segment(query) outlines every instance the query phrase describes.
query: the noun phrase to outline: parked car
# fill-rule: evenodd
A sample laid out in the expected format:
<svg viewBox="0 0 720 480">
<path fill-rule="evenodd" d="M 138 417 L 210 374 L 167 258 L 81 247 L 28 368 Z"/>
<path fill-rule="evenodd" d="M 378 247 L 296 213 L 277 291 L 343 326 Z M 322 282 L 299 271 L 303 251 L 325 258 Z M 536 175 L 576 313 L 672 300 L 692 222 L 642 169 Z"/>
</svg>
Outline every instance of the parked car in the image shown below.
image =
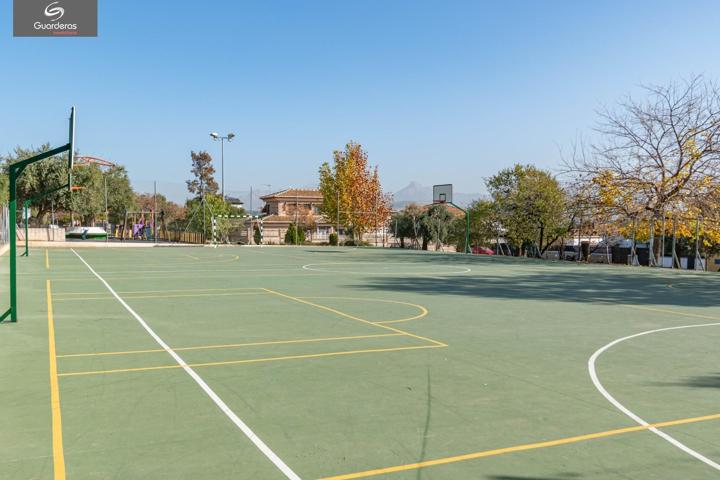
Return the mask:
<svg viewBox="0 0 720 480">
<path fill-rule="evenodd" d="M 577 247 L 570 245 L 564 245 L 563 250 L 562 259 L 565 260 L 569 261 L 573 261 L 577 260 L 578 256 L 578 251 Z"/>
<path fill-rule="evenodd" d="M 492 255 L 495 253 L 492 249 L 485 247 L 477 246 L 470 247 L 473 254 L 488 255 Z"/>
</svg>

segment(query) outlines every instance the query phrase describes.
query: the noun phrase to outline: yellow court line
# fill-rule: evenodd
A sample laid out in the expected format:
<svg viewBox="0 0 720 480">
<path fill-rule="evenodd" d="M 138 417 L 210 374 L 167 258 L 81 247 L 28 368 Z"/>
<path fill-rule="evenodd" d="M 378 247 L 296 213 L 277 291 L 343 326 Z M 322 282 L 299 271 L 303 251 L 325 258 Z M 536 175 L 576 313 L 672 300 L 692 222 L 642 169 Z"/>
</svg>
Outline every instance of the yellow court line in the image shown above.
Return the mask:
<svg viewBox="0 0 720 480">
<path fill-rule="evenodd" d="M 329 299 L 352 300 L 357 300 L 381 303 L 389 303 L 410 306 L 418 309 L 421 313 L 411 317 L 392 320 L 376 321 L 373 323 L 385 324 L 389 324 L 405 322 L 423 318 L 428 314 L 428 310 L 421 305 L 400 301 L 385 299 L 366 298 L 358 297 L 330 296 L 313 296 L 311 297 L 297 297 L 303 299 Z"/>
<path fill-rule="evenodd" d="M 599 432 L 553 440 L 483 451 L 431 460 L 346 474 L 321 478 L 320 480 L 347 480 L 363 478 L 412 470 L 476 459 L 501 455 L 511 453 L 575 443 L 647 430 L 651 428 L 658 428 L 674 426 L 720 419 L 720 414 L 711 415 L 661 422 L 645 426 L 641 425 Z"/>
<path fill-rule="evenodd" d="M 231 293 L 209 293 L 187 294 L 155 295 L 131 295 L 122 297 L 125 299 L 137 299 L 160 298 L 178 298 L 201 297 L 226 296 L 238 296 L 261 295 L 268 294 L 265 292 L 235 292 Z M 89 300 L 105 300 L 114 299 L 115 297 L 105 295 L 107 296 L 85 297 L 71 297 L 58 299 L 55 301 L 66 301 Z"/>
<path fill-rule="evenodd" d="M 395 333 L 389 333 L 387 334 L 380 334 L 353 336 L 317 338 L 270 341 L 246 343 L 228 344 L 210 345 L 187 347 L 172 347 L 176 351 L 186 351 L 212 349 L 234 348 L 239 347 L 258 346 L 287 344 L 310 343 L 329 341 L 333 341 L 357 339 L 397 336 L 401 336 L 403 334 Z M 87 357 L 94 356 L 102 356 L 123 355 L 149 353 L 166 353 L 165 349 L 149 349 L 145 350 L 138 350 L 110 352 L 88 353 L 70 354 L 58 355 L 57 358 Z"/>
<path fill-rule="evenodd" d="M 253 278 L 264 277 L 297 277 L 295 276 L 308 277 L 314 276 L 325 277 L 335 274 L 327 273 L 311 273 L 304 271 L 296 273 L 265 274 L 261 273 L 253 274 Z M 179 274 L 173 274 L 161 276 L 145 276 L 149 279 L 173 279 L 190 277 L 195 279 L 197 275 L 189 272 L 181 275 Z M 53 279 L 56 282 L 60 281 L 65 282 L 88 282 L 94 280 L 92 277 L 83 276 L 85 277 L 75 277 L 69 278 L 65 277 Z M 105 275 L 104 278 L 115 278 L 124 280 L 130 277 L 120 277 L 109 275 Z M 244 273 L 244 271 L 238 271 L 234 272 L 230 271 L 228 272 L 215 272 L 218 273 L 224 273 L 233 274 Z M 218 278 L 218 276 L 212 276 L 212 278 Z"/>
<path fill-rule="evenodd" d="M 251 359 L 188 364 L 187 366 L 192 368 L 216 366 L 246 364 L 299 359 L 320 358 L 325 357 L 369 353 L 390 352 L 406 350 L 411 350 L 446 347 L 444 345 L 423 345 L 419 346 L 398 347 L 331 352 L 312 354 L 297 355 L 274 357 L 268 357 Z M 58 377 L 68 377 L 120 373 L 149 371 L 182 368 L 181 364 L 157 366 L 107 370 L 91 371 L 71 372 L 58 374 Z"/>
<path fill-rule="evenodd" d="M 629 308 L 630 308 L 648 311 L 652 311 L 657 312 L 682 316 L 697 318 L 715 320 L 720 320 L 720 317 L 716 317 L 699 314 L 692 313 L 659 308 L 639 306 L 635 305 L 622 305 Z"/>
<path fill-rule="evenodd" d="M 49 278 L 46 283 L 48 326 L 49 368 L 51 399 L 52 433 L 53 468 L 55 480 L 65 480 L 65 466 L 62 433 L 62 427 L 58 379 L 56 355 L 54 322 L 52 301 L 51 284 Z"/>
<path fill-rule="evenodd" d="M 49 259 L 49 254 L 48 249 L 45 249 L 45 268 L 48 269 L 50 268 Z"/>
<path fill-rule="evenodd" d="M 269 289 L 263 288 L 265 290 L 276 295 L 301 303 L 315 307 L 357 321 L 370 325 L 389 330 L 394 332 L 399 333 L 418 339 L 435 344 L 437 346 L 447 347 L 447 344 L 425 337 L 417 335 L 392 327 L 378 323 L 369 321 L 346 313 L 336 309 L 308 301 L 301 298 L 292 296 Z"/>
</svg>

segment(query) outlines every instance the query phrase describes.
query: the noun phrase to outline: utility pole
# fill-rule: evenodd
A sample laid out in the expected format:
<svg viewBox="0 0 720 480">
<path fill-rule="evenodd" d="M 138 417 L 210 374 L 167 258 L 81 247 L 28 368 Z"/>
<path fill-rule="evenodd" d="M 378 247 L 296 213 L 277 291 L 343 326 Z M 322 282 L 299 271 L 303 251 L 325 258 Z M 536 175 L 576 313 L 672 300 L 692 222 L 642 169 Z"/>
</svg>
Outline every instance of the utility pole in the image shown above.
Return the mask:
<svg viewBox="0 0 720 480">
<path fill-rule="evenodd" d="M 660 267 L 664 267 L 665 250 L 666 244 L 666 232 L 665 234 L 666 226 L 666 217 L 664 207 L 662 210 L 662 227 L 661 225 L 662 233 L 661 247 L 660 262 Z"/>
<path fill-rule="evenodd" d="M 374 242 L 374 246 L 377 247 L 378 239 L 378 231 L 377 233 L 378 225 L 378 219 L 377 212 L 378 204 L 378 200 L 377 195 L 375 199 L 374 212 L 374 227 L 375 231 L 374 238 L 375 236 Z"/>
<path fill-rule="evenodd" d="M 204 245 L 206 238 L 205 239 L 206 226 L 205 203 L 204 196 L 204 189 L 203 180 L 202 175 L 200 179 L 201 201 L 203 213 L 203 224 L 202 235 L 201 235 Z"/>
<path fill-rule="evenodd" d="M 254 237 L 253 213 L 253 188 L 251 184 L 250 188 L 249 211 L 250 219 L 249 217 L 250 223 L 250 227 L 248 231 L 248 245 L 252 245 Z"/>
<path fill-rule="evenodd" d="M 153 233 L 154 243 L 157 243 L 157 230 L 158 232 L 157 225 L 157 194 L 156 181 L 154 181 L 154 193 L 153 198 L 154 202 L 153 215 Z"/>
<path fill-rule="evenodd" d="M 694 270 L 697 270 L 699 264 L 701 270 L 706 271 L 706 268 L 700 253 L 700 225 L 702 217 L 698 216 L 696 221 L 695 238 L 695 257 Z"/>
<path fill-rule="evenodd" d="M 221 196 L 223 200 L 225 199 L 224 192 L 224 142 L 221 138 Z"/>
<path fill-rule="evenodd" d="M 104 178 L 104 185 L 105 207 L 105 224 L 106 236 L 105 234 L 106 243 L 108 242 L 109 232 L 106 230 L 109 230 L 109 221 L 108 202 L 107 179 L 107 174 L 105 174 L 103 178 Z"/>
</svg>

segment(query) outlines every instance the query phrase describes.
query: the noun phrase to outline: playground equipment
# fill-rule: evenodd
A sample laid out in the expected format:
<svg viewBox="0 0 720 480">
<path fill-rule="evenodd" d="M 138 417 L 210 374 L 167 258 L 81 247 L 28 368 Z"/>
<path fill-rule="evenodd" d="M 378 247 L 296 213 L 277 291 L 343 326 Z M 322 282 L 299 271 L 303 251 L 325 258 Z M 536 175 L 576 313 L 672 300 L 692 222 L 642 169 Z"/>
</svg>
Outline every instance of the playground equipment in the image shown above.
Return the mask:
<svg viewBox="0 0 720 480">
<path fill-rule="evenodd" d="M 155 238 L 154 212 L 151 210 L 149 211 L 143 210 L 141 211 L 126 211 L 124 218 L 123 225 L 117 228 L 115 236 L 123 240 L 130 239 L 150 240 Z M 162 219 L 164 224 L 164 219 Z"/>
</svg>

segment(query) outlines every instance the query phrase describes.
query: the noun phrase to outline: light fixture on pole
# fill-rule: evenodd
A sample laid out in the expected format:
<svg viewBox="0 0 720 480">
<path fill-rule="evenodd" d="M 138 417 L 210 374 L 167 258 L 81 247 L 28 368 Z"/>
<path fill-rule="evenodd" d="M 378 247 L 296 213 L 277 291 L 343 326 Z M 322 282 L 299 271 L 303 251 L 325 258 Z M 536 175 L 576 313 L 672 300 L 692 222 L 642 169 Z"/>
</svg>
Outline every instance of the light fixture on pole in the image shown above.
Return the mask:
<svg viewBox="0 0 720 480">
<path fill-rule="evenodd" d="M 224 192 L 224 140 L 230 141 L 234 138 L 235 134 L 233 133 L 229 133 L 224 136 L 220 135 L 216 132 L 211 132 L 210 135 L 213 140 L 221 140 L 221 195 L 223 199 L 225 199 Z"/>
</svg>

